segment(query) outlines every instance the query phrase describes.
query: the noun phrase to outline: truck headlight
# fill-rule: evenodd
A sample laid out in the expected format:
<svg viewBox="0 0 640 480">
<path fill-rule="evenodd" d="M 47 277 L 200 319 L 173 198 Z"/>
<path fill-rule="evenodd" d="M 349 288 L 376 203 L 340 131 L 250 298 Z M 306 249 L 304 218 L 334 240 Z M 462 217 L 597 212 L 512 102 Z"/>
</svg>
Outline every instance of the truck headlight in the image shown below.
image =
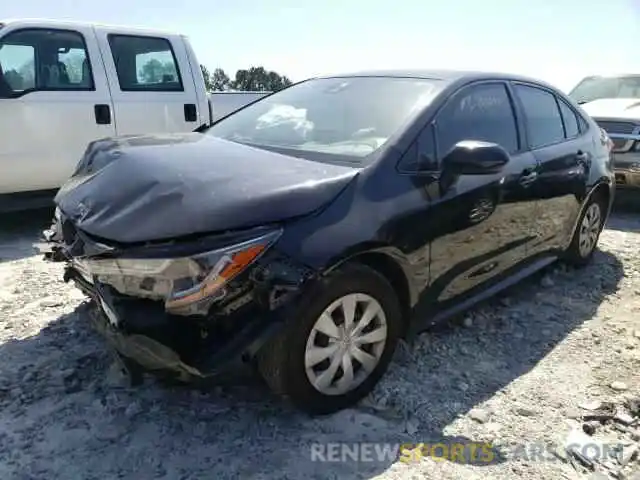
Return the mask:
<svg viewBox="0 0 640 480">
<path fill-rule="evenodd" d="M 238 244 L 181 258 L 145 258 L 79 259 L 73 260 L 76 267 L 85 277 L 90 277 L 102 283 L 110 285 L 122 294 L 139 297 L 163 300 L 167 311 L 180 314 L 206 313 L 208 306 L 225 296 L 225 285 L 262 255 L 282 235 L 279 229 Z"/>
</svg>

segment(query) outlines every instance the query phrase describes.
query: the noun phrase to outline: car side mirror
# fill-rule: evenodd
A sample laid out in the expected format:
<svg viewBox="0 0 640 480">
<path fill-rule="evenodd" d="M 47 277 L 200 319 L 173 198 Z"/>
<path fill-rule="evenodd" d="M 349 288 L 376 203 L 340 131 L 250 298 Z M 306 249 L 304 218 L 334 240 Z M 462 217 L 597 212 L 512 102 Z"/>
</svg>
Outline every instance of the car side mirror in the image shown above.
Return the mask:
<svg viewBox="0 0 640 480">
<path fill-rule="evenodd" d="M 456 144 L 446 155 L 442 160 L 443 170 L 455 175 L 487 175 L 499 173 L 509 161 L 510 157 L 508 153 L 504 148 L 497 144 L 488 142 L 472 140 L 464 140 Z"/>
</svg>

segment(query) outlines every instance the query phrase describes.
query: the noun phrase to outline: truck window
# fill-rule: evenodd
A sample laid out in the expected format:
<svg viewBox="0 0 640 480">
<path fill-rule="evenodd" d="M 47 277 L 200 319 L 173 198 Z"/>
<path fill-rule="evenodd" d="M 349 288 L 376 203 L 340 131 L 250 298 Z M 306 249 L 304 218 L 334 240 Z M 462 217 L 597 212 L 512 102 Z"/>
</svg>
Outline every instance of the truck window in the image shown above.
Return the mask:
<svg viewBox="0 0 640 480">
<path fill-rule="evenodd" d="M 170 42 L 164 38 L 123 35 L 109 35 L 109 43 L 116 68 L 119 85 L 122 91 L 183 91 L 183 86 L 177 62 Z"/>
<path fill-rule="evenodd" d="M 62 30 L 40 29 L 24 29 L 10 33 L 0 41 L 0 97 L 16 97 L 32 91 L 59 91 L 94 90 L 94 84 L 89 60 L 83 36 L 77 32 Z"/>
<path fill-rule="evenodd" d="M 581 104 L 590 102 L 601 99 L 632 98 L 640 98 L 640 75 L 625 75 L 621 76 L 595 76 L 587 77 L 581 81 L 569 94 L 572 99 Z"/>
</svg>

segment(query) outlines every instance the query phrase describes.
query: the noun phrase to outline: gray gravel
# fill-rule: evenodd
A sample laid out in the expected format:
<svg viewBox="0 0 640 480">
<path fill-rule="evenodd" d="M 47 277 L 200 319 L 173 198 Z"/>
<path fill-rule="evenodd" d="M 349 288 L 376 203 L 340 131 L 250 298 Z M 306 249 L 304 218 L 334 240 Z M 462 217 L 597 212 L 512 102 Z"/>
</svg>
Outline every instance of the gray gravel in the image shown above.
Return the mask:
<svg viewBox="0 0 640 480">
<path fill-rule="evenodd" d="M 579 272 L 556 265 L 447 326 L 440 327 L 401 347 L 390 370 L 373 395 L 360 406 L 319 420 L 306 417 L 274 398 L 260 381 L 250 374 L 203 390 L 168 386 L 149 379 L 142 387 L 129 388 L 120 376 L 100 338 L 87 327 L 85 298 L 73 287 L 62 282 L 60 265 L 46 263 L 31 253 L 30 243 L 49 218 L 46 212 L 26 222 L 0 217 L 0 388 L 0 479 L 225 479 L 319 478 L 442 479 L 508 478 L 541 479 L 583 478 L 566 459 L 547 456 L 545 461 L 513 453 L 520 445 L 561 445 L 572 426 L 571 411 L 592 400 L 621 402 L 640 393 L 640 215 L 615 215 L 602 236 L 593 264 Z M 435 459 L 406 463 L 391 458 L 383 461 L 323 463 L 311 460 L 313 443 L 348 442 L 491 442 L 509 455 L 498 455 L 492 462 L 469 465 Z"/>
</svg>

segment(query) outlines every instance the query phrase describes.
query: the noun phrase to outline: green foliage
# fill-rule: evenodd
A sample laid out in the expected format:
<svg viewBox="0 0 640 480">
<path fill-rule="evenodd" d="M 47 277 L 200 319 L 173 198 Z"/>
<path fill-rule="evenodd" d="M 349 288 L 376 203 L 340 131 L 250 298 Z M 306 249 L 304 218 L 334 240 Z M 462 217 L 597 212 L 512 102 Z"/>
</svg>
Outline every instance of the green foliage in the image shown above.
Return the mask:
<svg viewBox="0 0 640 480">
<path fill-rule="evenodd" d="M 211 78 L 212 90 L 217 91 L 222 91 L 230 89 L 230 79 L 223 69 L 219 68 L 216 68 L 213 73 Z"/>
<path fill-rule="evenodd" d="M 253 67 L 238 70 L 232 80 L 222 68 L 217 68 L 211 72 L 204 65 L 200 65 L 207 91 L 224 91 L 229 90 L 252 91 L 276 91 L 288 86 L 292 83 L 290 79 L 273 71 L 268 71 L 263 67 Z M 161 83 L 169 77 L 171 81 L 177 80 L 177 74 L 173 62 L 164 63 L 155 58 L 147 61 L 137 72 L 140 83 L 151 84 Z M 9 69 L 4 73 L 10 84 L 16 89 L 29 88 L 34 86 L 35 79 L 34 64 L 32 60 L 23 65 L 18 69 Z M 65 65 L 70 78 L 73 83 L 79 83 L 82 77 L 82 70 L 83 56 L 71 56 L 65 59 Z"/>
<path fill-rule="evenodd" d="M 233 79 L 230 78 L 222 68 L 216 68 L 211 75 L 205 66 L 201 65 L 207 90 L 212 91 L 238 90 L 243 91 L 277 91 L 291 84 L 292 83 L 290 79 L 273 71 L 268 71 L 263 67 L 251 67 L 248 69 L 242 69 L 237 71 Z"/>
<path fill-rule="evenodd" d="M 24 81 L 22 75 L 14 69 L 4 72 L 4 78 L 13 91 L 17 91 L 25 89 L 23 88 Z"/>
<path fill-rule="evenodd" d="M 166 77 L 170 77 L 171 82 L 177 80 L 175 68 L 173 62 L 169 62 L 163 63 L 156 59 L 151 59 L 144 64 L 138 73 L 138 76 L 141 81 L 140 83 L 150 84 L 161 83 Z"/>
<path fill-rule="evenodd" d="M 205 66 L 201 64 L 200 66 L 203 76 L 206 90 L 209 91 L 213 90 L 211 80 L 211 75 L 209 71 Z"/>
</svg>

